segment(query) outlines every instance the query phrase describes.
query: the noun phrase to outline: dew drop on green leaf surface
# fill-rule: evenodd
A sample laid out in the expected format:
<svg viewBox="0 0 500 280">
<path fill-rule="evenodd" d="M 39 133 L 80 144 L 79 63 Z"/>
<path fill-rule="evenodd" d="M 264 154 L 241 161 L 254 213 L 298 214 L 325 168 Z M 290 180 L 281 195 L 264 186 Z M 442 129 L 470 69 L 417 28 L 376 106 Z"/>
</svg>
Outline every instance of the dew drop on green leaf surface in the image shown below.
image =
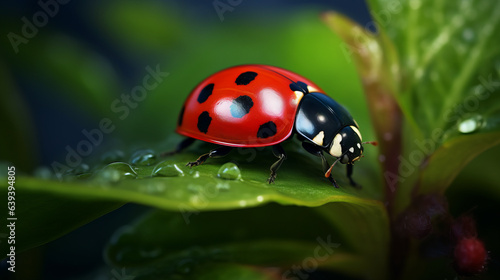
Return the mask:
<svg viewBox="0 0 500 280">
<path fill-rule="evenodd" d="M 179 166 L 172 161 L 168 160 L 161 162 L 153 169 L 152 176 L 172 177 L 183 176 L 184 176 L 184 172 L 179 168 Z"/>
<path fill-rule="evenodd" d="M 149 166 L 155 163 L 156 161 L 156 157 L 155 153 L 151 150 L 147 149 L 148 150 L 139 150 L 135 152 L 132 156 L 130 160 L 131 164 L 136 165 L 145 166 Z"/>
<path fill-rule="evenodd" d="M 114 183 L 119 181 L 122 179 L 133 179 L 137 178 L 137 174 L 134 170 L 129 164 L 122 162 L 118 162 L 109 164 L 102 169 L 96 173 L 96 179 L 107 183 Z"/>
<path fill-rule="evenodd" d="M 481 127 L 483 122 L 483 118 L 481 116 L 477 115 L 476 116 L 472 116 L 460 121 L 458 125 L 458 130 L 462 133 L 466 134 L 475 132 L 476 131 Z"/>
<path fill-rule="evenodd" d="M 231 162 L 230 162 L 223 164 L 218 171 L 217 176 L 220 178 L 230 180 L 236 180 L 241 178 L 241 172 L 237 165 Z"/>
</svg>

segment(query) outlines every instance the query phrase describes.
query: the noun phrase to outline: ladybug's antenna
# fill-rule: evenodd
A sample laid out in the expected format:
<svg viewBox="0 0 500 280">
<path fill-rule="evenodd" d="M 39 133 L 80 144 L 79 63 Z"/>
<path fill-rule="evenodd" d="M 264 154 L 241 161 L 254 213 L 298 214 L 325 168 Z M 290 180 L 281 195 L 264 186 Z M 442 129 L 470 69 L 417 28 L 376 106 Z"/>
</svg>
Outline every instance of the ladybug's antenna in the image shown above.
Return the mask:
<svg viewBox="0 0 500 280">
<path fill-rule="evenodd" d="M 330 167 L 325 174 L 325 177 L 328 178 L 330 177 L 332 169 L 337 162 L 348 152 L 346 151 L 339 157 L 335 160 L 335 161 Z M 370 144 L 377 147 L 378 143 L 377 141 L 367 141 L 365 142 L 360 143 L 363 144 Z"/>
<path fill-rule="evenodd" d="M 335 160 L 335 161 L 330 167 L 325 174 L 325 177 L 328 178 L 330 177 L 332 169 L 337 162 L 341 160 L 340 159 L 347 153 L 347 151 L 345 152 L 339 157 Z"/>
</svg>

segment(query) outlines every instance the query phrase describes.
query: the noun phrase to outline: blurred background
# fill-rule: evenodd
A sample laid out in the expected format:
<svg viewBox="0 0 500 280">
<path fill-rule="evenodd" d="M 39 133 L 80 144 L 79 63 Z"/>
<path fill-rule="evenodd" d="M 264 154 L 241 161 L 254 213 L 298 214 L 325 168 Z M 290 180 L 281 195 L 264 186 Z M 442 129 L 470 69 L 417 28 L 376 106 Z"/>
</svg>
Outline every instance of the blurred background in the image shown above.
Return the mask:
<svg viewBox="0 0 500 280">
<path fill-rule="evenodd" d="M 355 114 L 367 140 L 374 139 L 367 108 L 359 78 L 346 48 L 341 41 L 321 20 L 321 12 L 332 10 L 345 14 L 364 26 L 371 21 L 364 1 L 279 0 L 275 1 L 249 0 L 175 1 L 150 0 L 136 1 L 128 0 L 92 1 L 43 0 L 39 1 L 0 1 L 0 101 L 0 164 L 15 164 L 20 173 L 30 174 L 52 170 L 55 162 L 67 165 L 70 152 L 86 148 L 79 145 L 103 125 L 112 131 L 103 134 L 102 143 L 92 146 L 87 155 L 80 158 L 81 164 L 91 165 L 110 149 L 134 150 L 140 148 L 153 148 L 157 152 L 168 150 L 181 139 L 174 132 L 178 113 L 184 100 L 197 83 L 217 71 L 235 65 L 251 63 L 276 65 L 307 77 Z M 18 279 L 100 279 L 95 276 L 109 274 L 102 255 L 102 250 L 114 231 L 149 209 L 138 205 L 127 205 L 51 243 L 19 255 L 18 266 L 22 271 Z M 495 162 L 500 154 L 500 148 L 496 147 L 474 160 L 458 178 L 448 192 L 451 212 L 460 213 L 473 210 L 481 233 L 491 251 L 490 271 L 499 268 L 495 250 L 500 250 L 500 244 L 491 242 L 498 239 L 498 228 L 491 215 L 498 212 L 497 201 L 489 193 L 494 175 L 498 173 L 498 164 L 480 164 Z M 3 261 L 0 266 L 0 280 L 13 276 L 5 274 L 7 265 Z"/>
<path fill-rule="evenodd" d="M 89 156 L 82 156 L 81 163 L 91 165 L 96 157 L 112 147 L 155 147 L 159 150 L 169 148 L 181 138 L 173 134 L 179 109 L 185 98 L 198 82 L 217 71 L 234 65 L 250 63 L 269 64 L 289 69 L 311 79 L 357 115 L 357 120 L 366 131 L 367 139 L 373 137 L 358 76 L 343 44 L 321 21 L 320 16 L 323 11 L 336 10 L 347 15 L 364 25 L 371 20 L 364 1 L 269 1 L 225 0 L 203 1 L 165 1 L 157 0 L 135 1 L 67 1 L 48 0 L 44 1 L 1 1 L 0 6 L 0 84 L 2 88 L 0 158 L 4 161 L 15 164 L 20 173 L 46 172 L 39 166 L 51 167 L 55 162 L 66 164 L 69 151 L 86 148 L 77 146 L 87 137 L 84 131 L 91 132 L 100 128 L 103 119 L 110 120 L 113 131 L 103 135 L 102 144 L 93 146 Z M 24 279 L 70 279 L 91 278 L 104 265 L 102 250 L 114 230 L 146 210 L 145 206 L 129 205 L 89 224 L 56 241 L 19 256 L 18 266 Z M 129 97 L 151 74 L 157 83 L 143 95 L 134 100 Z M 6 265 L 3 261 L 0 274 L 5 278 Z"/>
</svg>

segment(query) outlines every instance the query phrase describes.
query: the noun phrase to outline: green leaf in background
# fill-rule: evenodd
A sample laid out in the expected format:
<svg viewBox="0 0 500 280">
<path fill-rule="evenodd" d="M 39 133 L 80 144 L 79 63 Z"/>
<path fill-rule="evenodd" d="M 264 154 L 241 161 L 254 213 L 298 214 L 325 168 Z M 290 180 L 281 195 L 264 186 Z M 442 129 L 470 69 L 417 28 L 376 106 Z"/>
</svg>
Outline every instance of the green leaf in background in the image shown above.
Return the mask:
<svg viewBox="0 0 500 280">
<path fill-rule="evenodd" d="M 335 31 L 344 37 L 358 66 L 358 70 L 364 82 L 367 96 L 375 96 L 374 107 L 386 113 L 398 110 L 390 103 L 376 105 L 393 95 L 407 122 L 403 142 L 407 146 L 404 150 L 391 154 L 391 159 L 399 161 L 399 168 L 384 168 L 393 186 L 402 185 L 397 197 L 408 197 L 416 178 L 426 192 L 445 190 L 467 162 L 488 148 L 499 143 L 488 133 L 500 131 L 498 100 L 499 75 L 498 64 L 500 52 L 494 43 L 494 33 L 500 31 L 500 5 L 490 1 L 480 1 L 473 5 L 471 0 L 457 3 L 442 1 L 417 1 L 402 2 L 373 0 L 368 2 L 378 30 L 376 36 L 337 14 L 327 14 L 326 19 Z M 395 135 L 403 133 L 398 128 L 399 118 L 388 117 L 386 122 L 374 122 L 382 144 L 381 151 L 384 156 L 384 143 L 387 136 L 394 142 Z M 402 164 L 414 172 L 402 172 Z M 382 89 L 388 94 L 387 98 L 377 93 Z M 371 80 L 382 85 L 370 87 Z M 454 163 L 444 170 L 440 167 L 448 163 Z M 391 127 L 395 129 L 384 131 L 381 127 Z M 454 151 L 467 148 L 459 153 Z M 358 32 L 345 32 L 350 29 Z M 436 29 L 436 22 L 441 28 Z M 399 202 L 408 200 L 403 198 Z"/>
<path fill-rule="evenodd" d="M 313 271 L 320 269 L 337 271 L 359 276 L 370 276 L 377 279 L 384 267 L 384 257 L 377 260 L 368 257 L 356 249 L 363 247 L 378 253 L 384 252 L 388 235 L 382 231 L 379 222 L 386 225 L 387 219 L 368 221 L 359 220 L 355 226 L 368 227 L 373 230 L 367 238 L 359 239 L 360 232 L 349 237 L 356 240 L 349 244 L 338 243 L 343 239 L 337 229 L 345 228 L 330 221 L 333 211 L 340 211 L 348 217 L 343 222 L 359 214 L 354 206 L 345 208 L 343 203 L 336 203 L 316 209 L 292 207 L 285 207 L 274 205 L 244 210 L 219 212 L 207 212 L 189 216 L 189 220 L 180 213 L 154 211 L 138 221 L 119 230 L 111 240 L 107 250 L 107 259 L 119 268 L 124 267 L 134 275 L 146 276 L 180 274 L 184 271 L 184 277 L 189 280 L 192 273 L 201 272 L 205 265 L 217 263 L 241 264 L 255 266 L 275 267 L 278 275 L 294 274 L 292 266 L 306 266 Z M 366 207 L 366 214 L 377 214 L 377 207 Z"/>
<path fill-rule="evenodd" d="M 114 201 L 96 200 L 94 199 L 90 200 L 84 197 L 72 196 L 45 191 L 43 186 L 49 186 L 53 182 L 42 180 L 37 180 L 40 186 L 37 190 L 27 187 L 24 179 L 18 176 L 15 185 L 16 190 L 15 201 L 16 203 L 14 212 L 17 219 L 15 222 L 16 252 L 20 253 L 27 250 L 41 245 L 58 238 L 91 221 L 103 215 L 120 207 L 123 203 Z M 3 177 L 0 186 L 0 195 L 7 199 L 7 185 L 3 182 L 7 182 L 7 178 Z M 0 254 L 5 255 L 9 252 L 9 244 L 6 242 L 1 242 Z M 6 222 L 8 211 L 0 211 L 0 219 Z"/>
</svg>

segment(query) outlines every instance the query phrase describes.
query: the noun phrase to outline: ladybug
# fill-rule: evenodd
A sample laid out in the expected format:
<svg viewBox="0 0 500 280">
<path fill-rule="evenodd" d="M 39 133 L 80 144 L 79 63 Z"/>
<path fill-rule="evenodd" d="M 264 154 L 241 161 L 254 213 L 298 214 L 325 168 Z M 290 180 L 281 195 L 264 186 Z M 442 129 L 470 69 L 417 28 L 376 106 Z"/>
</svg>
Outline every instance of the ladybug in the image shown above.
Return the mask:
<svg viewBox="0 0 500 280">
<path fill-rule="evenodd" d="M 235 147 L 247 148 L 272 146 L 274 155 L 279 159 L 270 167 L 271 173 L 267 183 L 274 183 L 278 169 L 287 157 L 280 143 L 296 135 L 302 142 L 303 148 L 310 153 L 321 158 L 325 176 L 337 188 L 339 187 L 331 175 L 332 167 L 339 161 L 347 166 L 347 175 L 352 186 L 356 185 L 352 178 L 353 163 L 362 157 L 363 144 L 376 142 L 362 142 L 362 138 L 358 125 L 346 109 L 327 95 L 315 84 L 302 76 L 278 67 L 263 65 L 242 65 L 225 69 L 210 76 L 195 87 L 186 100 L 179 116 L 176 132 L 187 137 L 171 154 L 181 151 L 197 140 L 213 143 L 220 146 L 201 156 L 195 161 L 187 163 L 186 166 L 193 167 L 202 164 L 209 158 L 221 157 L 226 155 Z M 330 167 L 323 153 L 325 151 L 337 159 Z"/>
</svg>

